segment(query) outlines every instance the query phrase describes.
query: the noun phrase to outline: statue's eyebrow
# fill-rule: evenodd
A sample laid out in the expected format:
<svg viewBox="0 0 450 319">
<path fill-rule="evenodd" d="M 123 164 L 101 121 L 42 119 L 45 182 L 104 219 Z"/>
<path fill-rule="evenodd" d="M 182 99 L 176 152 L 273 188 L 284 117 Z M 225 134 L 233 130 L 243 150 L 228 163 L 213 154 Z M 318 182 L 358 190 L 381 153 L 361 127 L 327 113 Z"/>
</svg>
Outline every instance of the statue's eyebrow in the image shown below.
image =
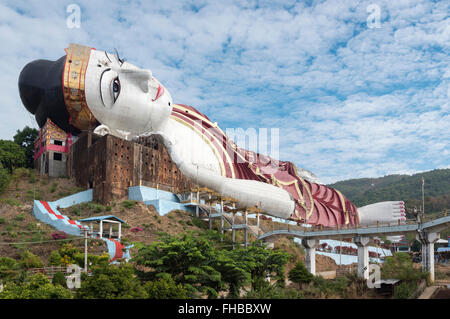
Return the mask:
<svg viewBox="0 0 450 319">
<path fill-rule="evenodd" d="M 112 62 L 109 57 L 106 51 L 105 50 L 105 54 L 109 61 L 112 63 Z"/>
</svg>

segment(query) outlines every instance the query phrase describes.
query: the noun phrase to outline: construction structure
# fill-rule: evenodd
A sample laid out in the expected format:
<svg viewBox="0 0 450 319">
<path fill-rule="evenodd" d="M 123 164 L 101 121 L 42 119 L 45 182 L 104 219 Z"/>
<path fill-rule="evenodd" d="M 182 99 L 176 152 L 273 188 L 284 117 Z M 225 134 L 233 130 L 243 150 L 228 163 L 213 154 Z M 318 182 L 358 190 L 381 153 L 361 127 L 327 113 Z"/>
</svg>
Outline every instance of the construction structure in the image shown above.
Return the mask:
<svg viewBox="0 0 450 319">
<path fill-rule="evenodd" d="M 101 136 L 90 132 L 84 132 L 71 147 L 68 156 L 67 175 L 74 178 L 78 186 L 93 189 L 93 196 L 94 200 L 104 204 L 116 199 L 127 197 L 129 186 L 146 186 L 175 193 L 179 193 L 183 189 L 194 186 L 177 168 L 170 158 L 164 145 L 152 137 L 142 138 L 137 141 L 129 141 L 110 135 Z"/>
<path fill-rule="evenodd" d="M 43 175 L 47 175 L 51 177 L 56 177 L 67 176 L 67 168 L 66 163 L 72 137 L 60 128 L 49 119 L 48 118 L 45 124 L 39 131 L 39 134 L 35 141 L 34 150 L 34 165 L 38 172 Z"/>
</svg>

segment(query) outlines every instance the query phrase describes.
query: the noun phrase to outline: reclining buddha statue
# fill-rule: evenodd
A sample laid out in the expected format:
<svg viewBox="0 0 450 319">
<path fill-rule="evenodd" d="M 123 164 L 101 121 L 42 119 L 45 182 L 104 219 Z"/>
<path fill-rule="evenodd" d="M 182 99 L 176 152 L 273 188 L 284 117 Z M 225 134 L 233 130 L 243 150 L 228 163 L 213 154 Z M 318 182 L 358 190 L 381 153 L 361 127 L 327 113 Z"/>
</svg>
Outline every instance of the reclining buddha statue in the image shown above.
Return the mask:
<svg viewBox="0 0 450 319">
<path fill-rule="evenodd" d="M 55 61 L 35 60 L 24 67 L 19 77 L 19 90 L 22 101 L 28 111 L 35 115 L 38 124 L 41 128 L 49 118 L 62 129 L 74 136 L 87 129 L 101 135 L 109 134 L 129 140 L 142 136 L 155 136 L 165 145 L 172 159 L 182 173 L 195 183 L 209 188 L 224 196 L 232 197 L 238 200 L 237 208 L 258 206 L 267 215 L 313 225 L 335 227 L 392 223 L 405 220 L 404 205 L 402 201 L 390 201 L 377 203 L 358 208 L 337 190 L 321 184 L 313 174 L 287 161 L 282 161 L 238 147 L 217 124 L 212 122 L 207 116 L 189 105 L 174 104 L 169 91 L 155 78 L 150 70 L 140 68 L 121 59 L 118 55 L 80 45 L 72 44 L 65 50 L 66 55 Z"/>
</svg>

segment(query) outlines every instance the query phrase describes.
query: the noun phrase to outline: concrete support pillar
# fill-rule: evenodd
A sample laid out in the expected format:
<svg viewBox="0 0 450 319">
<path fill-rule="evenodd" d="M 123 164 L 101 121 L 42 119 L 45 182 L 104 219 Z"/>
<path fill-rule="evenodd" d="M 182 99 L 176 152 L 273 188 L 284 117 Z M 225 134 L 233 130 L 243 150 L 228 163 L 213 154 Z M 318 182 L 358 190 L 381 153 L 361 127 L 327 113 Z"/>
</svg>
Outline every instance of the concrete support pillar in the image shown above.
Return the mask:
<svg viewBox="0 0 450 319">
<path fill-rule="evenodd" d="M 232 216 L 232 221 L 231 225 L 232 231 L 232 246 L 234 250 L 235 242 L 235 232 L 234 225 L 235 217 L 235 213 L 233 213 Z"/>
<path fill-rule="evenodd" d="M 429 233 L 423 232 L 416 235 L 416 239 L 420 241 L 422 245 L 422 270 L 429 273 L 431 283 L 434 282 L 435 278 L 434 255 L 434 244 L 440 237 L 440 233 Z"/>
<path fill-rule="evenodd" d="M 364 237 L 358 236 L 354 238 L 354 243 L 357 245 L 358 249 L 358 275 L 359 277 L 364 279 L 368 279 L 369 275 L 369 263 L 368 244 L 370 240 L 370 238 L 368 237 Z"/>
<path fill-rule="evenodd" d="M 248 231 L 247 227 L 248 217 L 247 211 L 245 211 L 244 224 L 245 222 L 244 235 L 244 247 L 248 248 L 247 247 L 248 243 Z"/>
<path fill-rule="evenodd" d="M 306 267 L 311 274 L 315 275 L 316 273 L 316 262 L 315 258 L 316 252 L 316 248 L 319 244 L 319 240 L 315 239 L 302 239 L 302 244 L 305 248 L 305 252 L 306 254 L 305 259 L 305 263 Z"/>
</svg>

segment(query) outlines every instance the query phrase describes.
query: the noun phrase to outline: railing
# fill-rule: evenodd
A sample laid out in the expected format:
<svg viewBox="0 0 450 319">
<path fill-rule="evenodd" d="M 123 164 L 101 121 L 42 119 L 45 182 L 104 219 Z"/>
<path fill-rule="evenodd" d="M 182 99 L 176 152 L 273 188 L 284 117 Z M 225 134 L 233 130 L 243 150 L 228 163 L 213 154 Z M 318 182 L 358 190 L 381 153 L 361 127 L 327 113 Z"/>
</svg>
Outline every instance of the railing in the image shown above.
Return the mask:
<svg viewBox="0 0 450 319">
<path fill-rule="evenodd" d="M 291 224 L 284 222 L 272 221 L 270 229 L 266 232 L 282 230 L 286 230 L 289 232 L 293 232 L 297 231 L 304 232 L 311 232 L 330 231 L 352 229 L 376 229 L 382 227 L 395 227 L 407 225 L 416 225 L 420 222 L 416 219 L 408 219 L 404 221 L 395 222 L 391 223 L 380 223 L 372 225 L 355 225 L 342 225 L 335 227 L 329 227 L 315 226 L 307 227 L 296 225 Z M 434 220 L 444 217 L 448 217 L 447 211 L 439 213 L 430 215 L 425 215 L 422 219 L 422 223 L 428 222 Z"/>
<path fill-rule="evenodd" d="M 33 274 L 41 273 L 45 275 L 50 278 L 52 278 L 57 272 L 61 272 L 65 274 L 67 273 L 67 267 L 63 266 L 49 266 L 51 267 L 35 268 L 31 268 L 27 270 L 29 273 L 35 275 Z"/>
</svg>

